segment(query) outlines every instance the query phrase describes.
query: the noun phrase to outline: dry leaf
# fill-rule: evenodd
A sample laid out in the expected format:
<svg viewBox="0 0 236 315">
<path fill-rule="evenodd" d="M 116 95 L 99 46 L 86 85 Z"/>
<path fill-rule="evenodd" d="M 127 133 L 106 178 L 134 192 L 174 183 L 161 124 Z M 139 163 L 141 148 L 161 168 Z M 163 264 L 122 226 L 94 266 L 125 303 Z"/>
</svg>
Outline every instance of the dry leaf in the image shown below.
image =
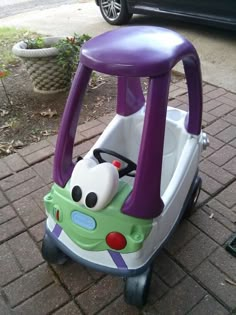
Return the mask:
<svg viewBox="0 0 236 315">
<path fill-rule="evenodd" d="M 32 137 L 34 142 L 38 142 L 42 139 L 38 136 L 32 135 L 30 136 Z"/>
<path fill-rule="evenodd" d="M 102 76 L 94 76 L 96 77 L 92 77 L 89 82 L 89 86 L 91 90 L 96 89 L 107 82 L 105 80 Z"/>
<path fill-rule="evenodd" d="M 51 133 L 47 130 L 42 131 L 41 132 L 40 131 L 41 135 L 45 136 L 49 136 L 50 134 Z"/>
<path fill-rule="evenodd" d="M 104 82 L 100 82 L 100 83 L 94 86 L 92 85 L 90 85 L 90 88 L 93 90 L 98 88 L 106 83 L 105 80 Z"/>
<path fill-rule="evenodd" d="M 0 116 L 3 117 L 5 116 L 10 112 L 3 109 L 0 109 Z"/>
<path fill-rule="evenodd" d="M 43 130 L 45 131 L 41 131 L 40 134 L 44 136 L 49 136 L 54 134 L 57 132 L 54 130 Z"/>
<path fill-rule="evenodd" d="M 3 153 L 9 154 L 13 152 L 15 152 L 15 151 L 12 144 L 13 144 L 14 140 L 9 143 L 4 142 L 0 143 L 0 151 L 5 152 Z"/>
<path fill-rule="evenodd" d="M 226 277 L 225 281 L 230 284 L 236 286 L 236 282 L 233 281 L 227 278 Z"/>
<path fill-rule="evenodd" d="M 9 142 L 1 142 L 0 145 L 0 151 L 4 152 L 6 154 L 10 154 L 14 152 L 16 152 L 15 149 L 20 148 L 21 148 L 25 145 L 19 140 L 15 141 L 13 139 L 12 141 L 8 143 Z"/>
<path fill-rule="evenodd" d="M 0 127 L 0 130 L 6 129 L 11 127 L 13 126 L 9 123 L 6 123 Z"/>
<path fill-rule="evenodd" d="M 22 148 L 24 145 L 22 141 L 18 140 L 14 142 L 13 145 L 14 148 Z"/>
<path fill-rule="evenodd" d="M 48 116 L 49 118 L 53 118 L 52 117 L 57 115 L 57 111 L 56 110 L 52 110 L 49 108 L 48 110 L 40 112 L 40 115 L 44 117 Z"/>
</svg>

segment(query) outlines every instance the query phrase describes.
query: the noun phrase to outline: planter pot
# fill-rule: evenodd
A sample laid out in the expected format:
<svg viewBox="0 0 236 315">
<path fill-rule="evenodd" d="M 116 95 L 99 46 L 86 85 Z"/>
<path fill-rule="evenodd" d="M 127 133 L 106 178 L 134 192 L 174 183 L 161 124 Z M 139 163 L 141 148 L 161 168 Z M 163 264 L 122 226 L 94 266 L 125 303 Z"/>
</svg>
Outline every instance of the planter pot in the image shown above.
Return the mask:
<svg viewBox="0 0 236 315">
<path fill-rule="evenodd" d="M 38 49 L 27 49 L 26 43 L 22 41 L 14 45 L 12 51 L 16 56 L 20 57 L 25 65 L 31 79 L 35 92 L 46 94 L 56 93 L 59 92 L 64 91 L 69 88 L 71 79 L 64 71 L 61 66 L 58 65 L 57 61 L 58 49 L 52 46 L 56 44 L 63 37 L 48 37 L 44 39 L 46 48 Z"/>
</svg>

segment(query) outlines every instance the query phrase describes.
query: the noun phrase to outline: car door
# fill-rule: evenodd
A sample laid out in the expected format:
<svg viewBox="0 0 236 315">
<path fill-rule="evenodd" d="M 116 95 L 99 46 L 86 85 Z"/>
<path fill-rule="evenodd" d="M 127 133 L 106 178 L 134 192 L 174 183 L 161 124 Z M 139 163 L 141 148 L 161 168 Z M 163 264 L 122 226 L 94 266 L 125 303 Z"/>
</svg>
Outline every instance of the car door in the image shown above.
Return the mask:
<svg viewBox="0 0 236 315">
<path fill-rule="evenodd" d="M 209 16 L 213 16 L 216 18 L 220 20 L 224 20 L 228 19 L 236 21 L 236 1 L 234 0 L 226 0 L 222 1 L 218 0 L 206 0 L 208 1 L 203 0 L 199 0 L 197 1 L 196 2 L 196 9 L 198 14 Z M 185 1 L 187 0 L 182 0 Z"/>
<path fill-rule="evenodd" d="M 222 1 L 218 0 L 164 0 L 148 0 L 157 6 L 160 10 L 180 13 L 181 14 L 185 14 L 196 15 L 205 17 L 209 16 L 214 17 L 221 20 L 221 19 L 226 20 L 224 19 L 236 20 L 236 0 L 226 0 Z"/>
</svg>

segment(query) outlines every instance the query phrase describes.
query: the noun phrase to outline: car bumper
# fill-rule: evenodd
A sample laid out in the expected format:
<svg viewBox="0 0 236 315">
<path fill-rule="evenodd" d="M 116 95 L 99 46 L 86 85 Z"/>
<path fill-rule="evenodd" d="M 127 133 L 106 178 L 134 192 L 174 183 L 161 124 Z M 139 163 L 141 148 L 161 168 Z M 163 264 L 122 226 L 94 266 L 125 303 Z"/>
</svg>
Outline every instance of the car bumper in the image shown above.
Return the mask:
<svg viewBox="0 0 236 315">
<path fill-rule="evenodd" d="M 129 260 L 135 262 L 137 257 L 140 256 L 141 250 L 137 252 L 128 254 L 122 254 L 118 252 L 112 250 L 96 251 L 91 251 L 85 250 L 81 248 L 73 242 L 58 224 L 49 216 L 46 222 L 46 232 L 47 234 L 59 249 L 60 249 L 69 257 L 73 260 L 85 266 L 96 270 L 102 272 L 116 275 L 124 277 L 133 276 L 143 273 L 147 268 L 149 266 L 149 262 L 143 264 L 130 267 L 128 264 Z"/>
</svg>

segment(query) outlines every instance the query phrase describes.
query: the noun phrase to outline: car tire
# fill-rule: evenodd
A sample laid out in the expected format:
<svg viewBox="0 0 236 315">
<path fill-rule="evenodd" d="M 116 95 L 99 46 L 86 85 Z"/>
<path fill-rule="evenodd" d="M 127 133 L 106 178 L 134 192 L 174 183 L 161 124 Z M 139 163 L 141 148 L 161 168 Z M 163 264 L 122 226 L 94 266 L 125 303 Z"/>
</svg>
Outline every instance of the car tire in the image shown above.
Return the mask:
<svg viewBox="0 0 236 315">
<path fill-rule="evenodd" d="M 151 281 L 152 273 L 152 266 L 150 266 L 141 274 L 133 277 L 129 277 L 125 280 L 124 297 L 125 301 L 127 304 L 135 306 L 139 308 L 142 308 L 147 302 Z"/>
<path fill-rule="evenodd" d="M 68 257 L 56 246 L 51 238 L 46 234 L 45 235 L 42 244 L 41 253 L 42 251 L 42 256 L 48 263 L 61 265 L 65 263 L 68 259 Z"/>
<path fill-rule="evenodd" d="M 183 215 L 183 219 L 187 219 L 196 212 L 196 208 L 195 207 L 197 203 L 198 198 L 200 194 L 202 183 L 201 177 L 197 176 L 194 181 L 193 188 L 192 192 L 190 197 L 185 211 Z"/>
<path fill-rule="evenodd" d="M 128 23 L 128 22 L 131 18 L 133 14 L 128 12 L 127 1 L 125 0 L 99 0 L 99 5 L 101 13 L 103 17 L 109 24 L 114 25 L 120 25 Z"/>
</svg>

